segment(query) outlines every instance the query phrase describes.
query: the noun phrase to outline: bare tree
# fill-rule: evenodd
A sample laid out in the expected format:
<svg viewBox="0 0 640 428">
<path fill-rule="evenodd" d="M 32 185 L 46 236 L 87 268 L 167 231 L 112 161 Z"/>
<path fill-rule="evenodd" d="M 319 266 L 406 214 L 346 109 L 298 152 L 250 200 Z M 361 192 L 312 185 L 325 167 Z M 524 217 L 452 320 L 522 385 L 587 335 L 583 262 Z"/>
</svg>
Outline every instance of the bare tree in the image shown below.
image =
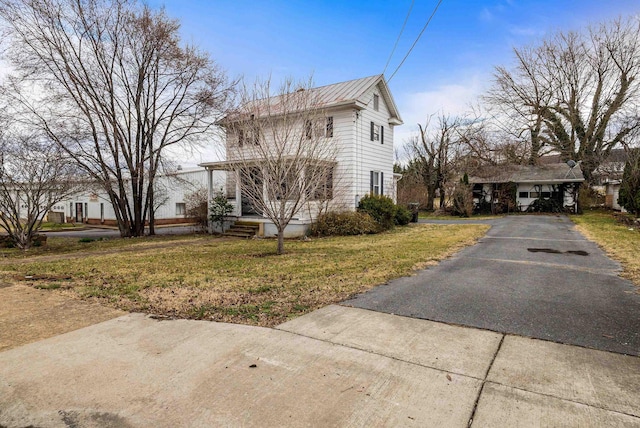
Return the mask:
<svg viewBox="0 0 640 428">
<path fill-rule="evenodd" d="M 618 203 L 628 211 L 634 214 L 636 217 L 640 217 L 640 147 L 625 146 L 627 158 L 624 169 L 619 195 Z"/>
<path fill-rule="evenodd" d="M 542 42 L 538 47 L 515 50 L 516 64 L 512 70 L 501 67 L 496 68 L 494 88 L 490 92 L 487 100 L 504 111 L 507 117 L 518 119 L 522 125 L 518 132 L 526 133 L 531 141 L 531 158 L 533 162 L 542 146 L 549 145 L 566 161 L 570 159 L 581 161 L 585 178 L 590 182 L 593 172 L 614 147 L 637 134 L 640 129 L 639 105 L 640 97 L 640 20 L 635 16 L 592 27 L 583 32 L 560 33 Z"/>
<path fill-rule="evenodd" d="M 245 88 L 240 109 L 226 118 L 221 124 L 227 129 L 227 159 L 233 163 L 246 204 L 256 212 L 270 219 L 276 227 L 278 240 L 277 250 L 278 254 L 284 253 L 284 232 L 291 219 L 308 208 L 309 204 L 314 205 L 316 212 L 324 208 L 326 201 L 334 199 L 334 184 L 337 180 L 336 158 L 338 146 L 333 137 L 333 120 L 325 114 L 310 81 L 306 82 L 295 82 L 290 79 L 285 81 L 274 96 L 270 80 L 258 82 L 249 90 Z"/>
<path fill-rule="evenodd" d="M 419 125 L 420 134 L 411 141 L 410 149 L 414 157 L 414 164 L 427 189 L 427 210 L 433 210 L 436 191 L 440 193 L 440 209 L 445 206 L 446 186 L 447 182 L 451 179 L 461 130 L 461 120 L 443 115 L 438 117 L 437 125 L 433 130 L 429 126 L 429 119 L 425 126 Z"/>
<path fill-rule="evenodd" d="M 511 141 L 510 147 L 524 146 L 526 155 L 526 163 L 533 165 L 537 164 L 544 148 L 550 145 L 550 138 L 543 117 L 539 112 L 553 101 L 553 94 L 551 88 L 539 77 L 544 74 L 538 59 L 539 53 L 534 49 L 527 47 L 514 50 L 518 66 L 512 71 L 500 66 L 496 67 L 496 78 L 493 86 L 483 98 L 489 107 L 491 114 L 497 119 L 492 122 L 500 130 L 502 142 Z"/>
<path fill-rule="evenodd" d="M 179 23 L 166 15 L 164 11 L 154 11 L 134 0 L 0 0 L 0 16 L 4 21 L 11 44 L 7 57 L 19 74 L 14 82 L 38 89 L 16 99 L 33 115 L 35 123 L 85 171 L 104 188 L 113 207 L 122 237 L 144 235 L 145 221 L 149 221 L 150 233 L 154 232 L 154 184 L 169 146 L 191 146 L 209 138 L 214 124 L 224 113 L 234 86 L 206 54 L 195 47 L 182 44 L 179 37 Z"/>
<path fill-rule="evenodd" d="M 28 250 L 32 245 L 46 215 L 53 206 L 80 189 L 81 178 L 63 151 L 53 143 L 44 140 L 35 135 L 5 135 L 0 139 L 0 226 L 9 236 L 14 245 L 23 250 Z"/>
</svg>

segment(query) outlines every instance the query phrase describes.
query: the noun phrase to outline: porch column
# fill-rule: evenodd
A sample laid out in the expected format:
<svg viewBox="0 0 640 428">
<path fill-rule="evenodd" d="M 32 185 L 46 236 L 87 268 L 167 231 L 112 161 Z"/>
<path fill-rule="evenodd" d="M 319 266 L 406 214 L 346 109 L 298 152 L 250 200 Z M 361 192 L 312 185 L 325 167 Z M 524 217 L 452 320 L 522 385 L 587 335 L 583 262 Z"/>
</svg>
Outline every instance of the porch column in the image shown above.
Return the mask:
<svg viewBox="0 0 640 428">
<path fill-rule="evenodd" d="M 211 203 L 213 195 L 213 171 L 210 169 L 206 169 L 207 173 L 207 182 L 208 190 L 207 195 L 208 193 L 207 204 L 207 218 L 209 214 L 211 209 Z M 208 226 L 208 231 L 209 233 L 213 233 L 213 226 L 210 221 L 207 222 Z"/>
<path fill-rule="evenodd" d="M 238 169 L 231 172 L 235 175 L 236 179 L 235 180 L 235 196 L 236 194 L 235 203 L 235 210 L 234 214 L 238 217 L 242 217 L 242 202 L 241 179 L 241 175 Z"/>
</svg>

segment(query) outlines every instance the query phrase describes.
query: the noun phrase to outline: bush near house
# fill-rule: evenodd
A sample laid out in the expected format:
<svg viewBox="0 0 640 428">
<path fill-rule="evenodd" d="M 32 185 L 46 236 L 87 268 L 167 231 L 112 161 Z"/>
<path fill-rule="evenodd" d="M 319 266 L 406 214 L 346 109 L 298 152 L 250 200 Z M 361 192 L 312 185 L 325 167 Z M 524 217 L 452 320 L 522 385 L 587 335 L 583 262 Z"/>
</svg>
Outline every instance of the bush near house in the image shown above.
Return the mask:
<svg viewBox="0 0 640 428">
<path fill-rule="evenodd" d="M 205 188 L 200 188 L 184 196 L 185 197 L 186 211 L 187 216 L 195 222 L 203 231 L 207 229 L 208 225 L 208 190 Z"/>
<path fill-rule="evenodd" d="M 407 225 L 411 221 L 412 215 L 411 211 L 407 207 L 400 205 L 396 205 L 396 212 L 394 217 L 394 221 L 396 225 L 402 226 Z"/>
<path fill-rule="evenodd" d="M 320 215 L 314 224 L 311 229 L 311 234 L 315 236 L 340 236 L 361 235 L 378 233 L 381 230 L 379 224 L 368 214 L 364 212 L 357 212 L 331 212 Z"/>
<path fill-rule="evenodd" d="M 210 208 L 210 213 L 209 218 L 213 225 L 218 226 L 221 232 L 224 232 L 224 222 L 230 215 L 233 211 L 233 206 L 228 201 L 226 196 L 222 190 L 218 190 L 215 194 L 211 201 Z"/>
<path fill-rule="evenodd" d="M 382 230 L 388 230 L 394 227 L 395 223 L 396 213 L 398 208 L 394 203 L 392 199 L 383 195 L 372 195 L 366 194 L 360 201 L 358 207 L 358 211 L 369 214 L 380 226 Z"/>
</svg>

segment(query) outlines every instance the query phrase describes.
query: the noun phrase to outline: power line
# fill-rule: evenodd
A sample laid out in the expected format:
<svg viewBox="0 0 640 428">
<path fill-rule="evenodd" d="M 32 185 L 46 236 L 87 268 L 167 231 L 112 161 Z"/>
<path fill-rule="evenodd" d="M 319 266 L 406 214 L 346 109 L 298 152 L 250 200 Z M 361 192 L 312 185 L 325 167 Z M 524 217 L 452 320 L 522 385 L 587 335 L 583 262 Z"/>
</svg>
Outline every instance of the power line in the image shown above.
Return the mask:
<svg viewBox="0 0 640 428">
<path fill-rule="evenodd" d="M 415 3 L 415 0 L 412 0 L 411 4 L 404 22 L 401 29 L 394 46 L 391 52 L 383 70 L 382 74 L 384 74 L 390 62 L 399 42 L 407 23 L 413 7 Z"/>
<path fill-rule="evenodd" d="M 432 13 L 427 21 L 416 39 L 407 53 L 393 73 L 387 81 L 388 83 L 392 79 L 401 67 L 410 54 L 431 21 L 437 11 L 443 0 L 439 0 Z"/>
</svg>

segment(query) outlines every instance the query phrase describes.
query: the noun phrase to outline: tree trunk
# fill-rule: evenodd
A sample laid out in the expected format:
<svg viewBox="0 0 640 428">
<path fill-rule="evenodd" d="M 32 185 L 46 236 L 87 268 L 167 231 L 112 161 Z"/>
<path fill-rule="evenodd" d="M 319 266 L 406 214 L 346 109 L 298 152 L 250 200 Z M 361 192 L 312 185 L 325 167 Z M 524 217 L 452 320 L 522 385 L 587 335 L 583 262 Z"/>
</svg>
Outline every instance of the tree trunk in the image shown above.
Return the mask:
<svg viewBox="0 0 640 428">
<path fill-rule="evenodd" d="M 431 185 L 427 186 L 427 197 L 426 210 L 429 211 L 434 211 L 435 188 L 435 186 Z"/>
<path fill-rule="evenodd" d="M 277 254 L 280 255 L 284 254 L 284 228 L 278 228 L 278 233 L 277 238 L 278 242 L 277 243 Z"/>
<path fill-rule="evenodd" d="M 155 215 L 154 194 L 153 187 L 149 185 L 149 234 L 150 236 L 155 235 Z"/>
</svg>

